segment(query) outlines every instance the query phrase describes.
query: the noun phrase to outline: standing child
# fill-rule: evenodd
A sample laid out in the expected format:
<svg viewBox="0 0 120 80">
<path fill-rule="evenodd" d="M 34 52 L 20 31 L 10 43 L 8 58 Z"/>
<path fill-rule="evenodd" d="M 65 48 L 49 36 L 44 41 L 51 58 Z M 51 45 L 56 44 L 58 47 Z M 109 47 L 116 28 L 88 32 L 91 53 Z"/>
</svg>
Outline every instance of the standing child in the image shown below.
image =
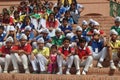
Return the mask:
<svg viewBox="0 0 120 80">
<path fill-rule="evenodd" d="M 56 45 L 52 45 L 51 48 L 49 60 L 48 71 L 48 73 L 55 73 L 57 65 L 57 46 Z"/>
</svg>

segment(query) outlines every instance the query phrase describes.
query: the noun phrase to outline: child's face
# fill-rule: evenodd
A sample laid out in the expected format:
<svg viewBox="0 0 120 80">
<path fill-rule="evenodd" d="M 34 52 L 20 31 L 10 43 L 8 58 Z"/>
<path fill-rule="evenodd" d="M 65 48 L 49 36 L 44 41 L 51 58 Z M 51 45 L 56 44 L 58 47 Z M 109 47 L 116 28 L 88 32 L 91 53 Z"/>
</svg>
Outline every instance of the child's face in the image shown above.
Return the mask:
<svg viewBox="0 0 120 80">
<path fill-rule="evenodd" d="M 120 25 L 120 22 L 115 22 L 115 25 L 118 26 Z"/>
<path fill-rule="evenodd" d="M 14 35 L 14 31 L 9 31 L 10 36 L 11 35 Z"/>
<path fill-rule="evenodd" d="M 82 31 L 76 31 L 77 36 L 78 35 L 81 35 L 82 33 Z"/>
<path fill-rule="evenodd" d="M 0 28 L 0 34 L 4 33 L 3 32 L 2 28 L 1 30 Z"/>
<path fill-rule="evenodd" d="M 86 43 L 87 42 L 82 42 L 81 44 L 80 42 L 80 47 L 83 48 L 85 47 Z"/>
<path fill-rule="evenodd" d="M 10 42 L 6 42 L 6 44 L 7 48 L 11 48 L 12 44 L 12 42 L 8 41 Z"/>
<path fill-rule="evenodd" d="M 70 17 L 70 13 L 68 12 L 64 15 L 69 18 Z"/>
<path fill-rule="evenodd" d="M 44 45 L 44 43 L 38 43 L 38 45 L 39 49 L 43 49 Z"/>
<path fill-rule="evenodd" d="M 82 25 L 82 29 L 85 29 L 89 26 L 86 25 Z"/>
<path fill-rule="evenodd" d="M 61 36 L 61 32 L 56 32 L 56 36 L 59 37 Z"/>
<path fill-rule="evenodd" d="M 21 39 L 20 42 L 21 46 L 24 46 L 26 44 L 27 40 L 25 39 Z"/>
<path fill-rule="evenodd" d="M 64 43 L 64 47 L 68 48 L 70 43 L 70 41 L 69 40 L 65 40 Z"/>
<path fill-rule="evenodd" d="M 111 37 L 112 41 L 116 41 L 116 40 L 118 36 L 114 34 L 112 34 Z"/>
<path fill-rule="evenodd" d="M 63 22 L 63 26 L 67 26 L 68 24 L 68 23 L 65 19 Z"/>
<path fill-rule="evenodd" d="M 57 49 L 55 48 L 53 48 L 51 49 L 52 53 L 56 53 L 57 51 Z"/>
<path fill-rule="evenodd" d="M 30 34 L 30 31 L 29 30 L 25 30 L 25 34 L 28 35 Z"/>
<path fill-rule="evenodd" d="M 96 34 L 93 36 L 94 40 L 99 40 L 100 35 Z"/>
<path fill-rule="evenodd" d="M 93 28 L 98 30 L 99 28 L 99 26 L 93 26 L 95 27 Z"/>
</svg>

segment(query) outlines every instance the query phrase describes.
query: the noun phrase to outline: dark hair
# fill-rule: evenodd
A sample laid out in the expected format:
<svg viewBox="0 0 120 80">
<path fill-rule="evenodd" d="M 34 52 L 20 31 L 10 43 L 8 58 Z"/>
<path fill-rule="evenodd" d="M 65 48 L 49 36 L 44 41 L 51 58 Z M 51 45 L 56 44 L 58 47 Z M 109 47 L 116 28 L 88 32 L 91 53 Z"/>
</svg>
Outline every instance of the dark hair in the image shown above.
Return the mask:
<svg viewBox="0 0 120 80">
<path fill-rule="evenodd" d="M 67 40 L 70 42 L 70 38 L 66 37 L 63 39 L 63 42 Z"/>
<path fill-rule="evenodd" d="M 17 14 L 19 14 L 19 11 L 15 10 L 17 11 L 14 11 L 14 15 Z"/>
<path fill-rule="evenodd" d="M 51 49 L 53 48 L 57 49 L 57 45 L 53 45 L 52 44 Z"/>
<path fill-rule="evenodd" d="M 63 21 L 61 22 L 67 21 L 68 23 L 68 19 L 67 18 L 63 18 Z"/>
<path fill-rule="evenodd" d="M 1 24 L 0 29 L 4 30 L 4 25 L 3 27 Z"/>
<path fill-rule="evenodd" d="M 86 40 L 85 38 L 79 38 L 79 43 L 83 43 L 87 41 Z"/>
</svg>

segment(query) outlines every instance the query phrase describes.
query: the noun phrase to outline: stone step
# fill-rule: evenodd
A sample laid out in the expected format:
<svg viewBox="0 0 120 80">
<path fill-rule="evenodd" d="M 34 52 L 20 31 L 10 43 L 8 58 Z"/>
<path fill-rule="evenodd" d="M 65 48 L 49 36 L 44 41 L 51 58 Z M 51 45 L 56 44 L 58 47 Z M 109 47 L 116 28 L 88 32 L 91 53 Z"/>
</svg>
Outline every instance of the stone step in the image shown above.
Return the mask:
<svg viewBox="0 0 120 80">
<path fill-rule="evenodd" d="M 53 75 L 49 74 L 45 75 L 47 74 L 0 74 L 0 80 L 119 80 L 120 78 L 120 76 L 115 76 L 101 75 L 85 75 L 87 76 L 79 75 L 81 76 L 73 75 L 59 75 L 51 74 Z"/>
</svg>

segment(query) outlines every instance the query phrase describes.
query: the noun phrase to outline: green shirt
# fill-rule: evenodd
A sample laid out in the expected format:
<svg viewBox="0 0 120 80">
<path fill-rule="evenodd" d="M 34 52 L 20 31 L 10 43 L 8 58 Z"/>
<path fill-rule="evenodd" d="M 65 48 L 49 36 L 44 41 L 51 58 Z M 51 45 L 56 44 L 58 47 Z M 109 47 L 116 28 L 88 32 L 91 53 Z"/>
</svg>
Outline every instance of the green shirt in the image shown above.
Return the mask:
<svg viewBox="0 0 120 80">
<path fill-rule="evenodd" d="M 59 37 L 61 38 L 57 38 L 55 35 L 52 39 L 52 44 L 54 44 L 58 46 L 61 46 L 63 42 L 63 39 L 66 37 L 63 35 L 61 36 Z"/>
<path fill-rule="evenodd" d="M 113 29 L 118 32 L 119 37 L 120 35 L 120 27 L 113 26 L 112 25 L 111 30 Z"/>
<path fill-rule="evenodd" d="M 41 16 L 38 14 L 32 14 L 31 17 L 33 17 L 37 19 L 40 19 Z"/>
</svg>

